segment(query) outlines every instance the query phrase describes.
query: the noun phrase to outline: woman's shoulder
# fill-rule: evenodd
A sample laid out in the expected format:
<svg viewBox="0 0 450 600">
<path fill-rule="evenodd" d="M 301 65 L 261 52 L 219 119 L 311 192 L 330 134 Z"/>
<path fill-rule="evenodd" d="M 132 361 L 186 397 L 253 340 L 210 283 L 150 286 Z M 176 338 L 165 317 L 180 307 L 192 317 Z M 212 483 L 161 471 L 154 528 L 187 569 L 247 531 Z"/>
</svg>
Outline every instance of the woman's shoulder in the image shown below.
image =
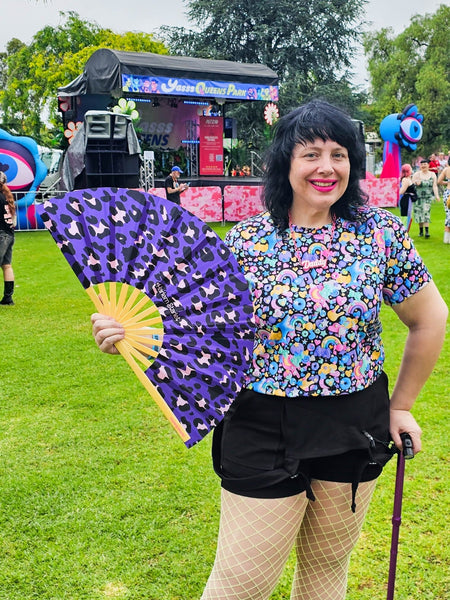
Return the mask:
<svg viewBox="0 0 450 600">
<path fill-rule="evenodd" d="M 379 207 L 371 206 L 370 205 L 364 207 L 359 210 L 359 220 L 358 222 L 360 226 L 365 229 L 369 228 L 376 229 L 382 229 L 394 227 L 396 230 L 399 226 L 403 226 L 401 219 L 387 209 Z"/>
</svg>

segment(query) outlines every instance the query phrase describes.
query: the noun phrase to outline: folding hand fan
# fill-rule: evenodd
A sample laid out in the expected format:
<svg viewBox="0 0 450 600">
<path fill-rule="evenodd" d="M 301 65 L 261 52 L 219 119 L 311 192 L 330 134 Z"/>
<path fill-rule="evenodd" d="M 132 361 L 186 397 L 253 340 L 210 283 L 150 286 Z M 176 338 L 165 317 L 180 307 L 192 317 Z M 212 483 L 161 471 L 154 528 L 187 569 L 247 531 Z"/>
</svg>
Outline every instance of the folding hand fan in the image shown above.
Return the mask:
<svg viewBox="0 0 450 600">
<path fill-rule="evenodd" d="M 222 419 L 240 388 L 251 357 L 253 342 L 253 306 L 247 282 L 230 250 L 204 222 L 174 203 L 137 190 L 101 188 L 73 191 L 45 201 L 38 209 L 43 221 L 99 312 L 107 313 L 123 324 L 126 332 L 125 339 L 116 346 L 188 447 L 198 442 Z"/>
</svg>

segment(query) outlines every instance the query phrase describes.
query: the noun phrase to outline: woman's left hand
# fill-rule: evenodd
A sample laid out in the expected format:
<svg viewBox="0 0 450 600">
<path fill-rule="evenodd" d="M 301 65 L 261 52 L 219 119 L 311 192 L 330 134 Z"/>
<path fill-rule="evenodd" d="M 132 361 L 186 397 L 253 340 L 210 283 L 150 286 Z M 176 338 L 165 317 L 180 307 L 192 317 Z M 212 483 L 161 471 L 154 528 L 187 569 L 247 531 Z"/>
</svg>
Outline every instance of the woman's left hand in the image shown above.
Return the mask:
<svg viewBox="0 0 450 600">
<path fill-rule="evenodd" d="M 392 439 L 397 447 L 401 450 L 402 448 L 402 442 L 400 436 L 401 433 L 408 433 L 411 437 L 413 446 L 414 454 L 417 454 L 421 449 L 421 436 L 422 432 L 420 427 L 409 410 L 391 409 L 390 412 L 390 431 Z"/>
</svg>

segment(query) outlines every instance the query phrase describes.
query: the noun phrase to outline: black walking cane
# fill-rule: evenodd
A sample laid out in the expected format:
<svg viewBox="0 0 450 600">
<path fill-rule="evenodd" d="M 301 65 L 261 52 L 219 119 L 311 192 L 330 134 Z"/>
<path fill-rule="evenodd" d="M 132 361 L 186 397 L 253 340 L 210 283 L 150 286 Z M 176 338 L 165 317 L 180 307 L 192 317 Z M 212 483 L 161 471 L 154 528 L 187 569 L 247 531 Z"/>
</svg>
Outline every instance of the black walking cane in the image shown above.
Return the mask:
<svg viewBox="0 0 450 600">
<path fill-rule="evenodd" d="M 394 503 L 392 522 L 392 531 L 389 572 L 387 600 L 393 600 L 394 596 L 397 558 L 398 552 L 399 530 L 401 522 L 401 516 L 403 489 L 405 466 L 405 459 L 412 459 L 414 455 L 412 440 L 408 433 L 402 433 L 401 436 L 403 447 L 402 451 L 398 451 L 397 464 L 397 469 L 395 486 Z"/>
</svg>

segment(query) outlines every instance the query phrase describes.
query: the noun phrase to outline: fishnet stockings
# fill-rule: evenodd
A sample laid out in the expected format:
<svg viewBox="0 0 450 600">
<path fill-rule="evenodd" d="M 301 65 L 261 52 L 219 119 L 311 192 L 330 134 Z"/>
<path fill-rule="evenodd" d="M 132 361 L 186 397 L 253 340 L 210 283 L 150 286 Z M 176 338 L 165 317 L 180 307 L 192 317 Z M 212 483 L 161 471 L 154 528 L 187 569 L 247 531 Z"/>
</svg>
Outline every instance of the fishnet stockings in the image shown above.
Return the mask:
<svg viewBox="0 0 450 600">
<path fill-rule="evenodd" d="M 335 483 L 315 480 L 311 483 L 316 500 L 309 503 L 296 540 L 297 562 L 291 596 L 291 600 L 344 600 L 346 593 L 348 566 L 351 552 L 359 537 L 365 516 L 377 481 L 360 483 L 356 497 L 357 513 L 352 513 L 349 500 L 351 492 L 351 484 Z"/>
<path fill-rule="evenodd" d="M 344 598 L 350 552 L 356 543 L 376 482 L 361 483 L 358 489 L 356 515 L 350 510 L 351 484 L 312 481 L 312 487 L 316 498 L 314 502 L 309 502 L 304 494 L 278 499 L 261 499 L 244 497 L 222 490 L 222 504 L 218 543 L 215 562 L 201 600 L 267 600 L 277 583 L 292 548 L 295 542 L 299 564 L 296 569 L 291 600 L 340 600 Z"/>
<path fill-rule="evenodd" d="M 262 600 L 269 597 L 279 578 L 293 545 L 308 502 L 305 494 L 279 499 L 261 499 L 244 497 L 222 490 L 222 505 L 217 552 L 214 566 L 201 600 Z"/>
</svg>

